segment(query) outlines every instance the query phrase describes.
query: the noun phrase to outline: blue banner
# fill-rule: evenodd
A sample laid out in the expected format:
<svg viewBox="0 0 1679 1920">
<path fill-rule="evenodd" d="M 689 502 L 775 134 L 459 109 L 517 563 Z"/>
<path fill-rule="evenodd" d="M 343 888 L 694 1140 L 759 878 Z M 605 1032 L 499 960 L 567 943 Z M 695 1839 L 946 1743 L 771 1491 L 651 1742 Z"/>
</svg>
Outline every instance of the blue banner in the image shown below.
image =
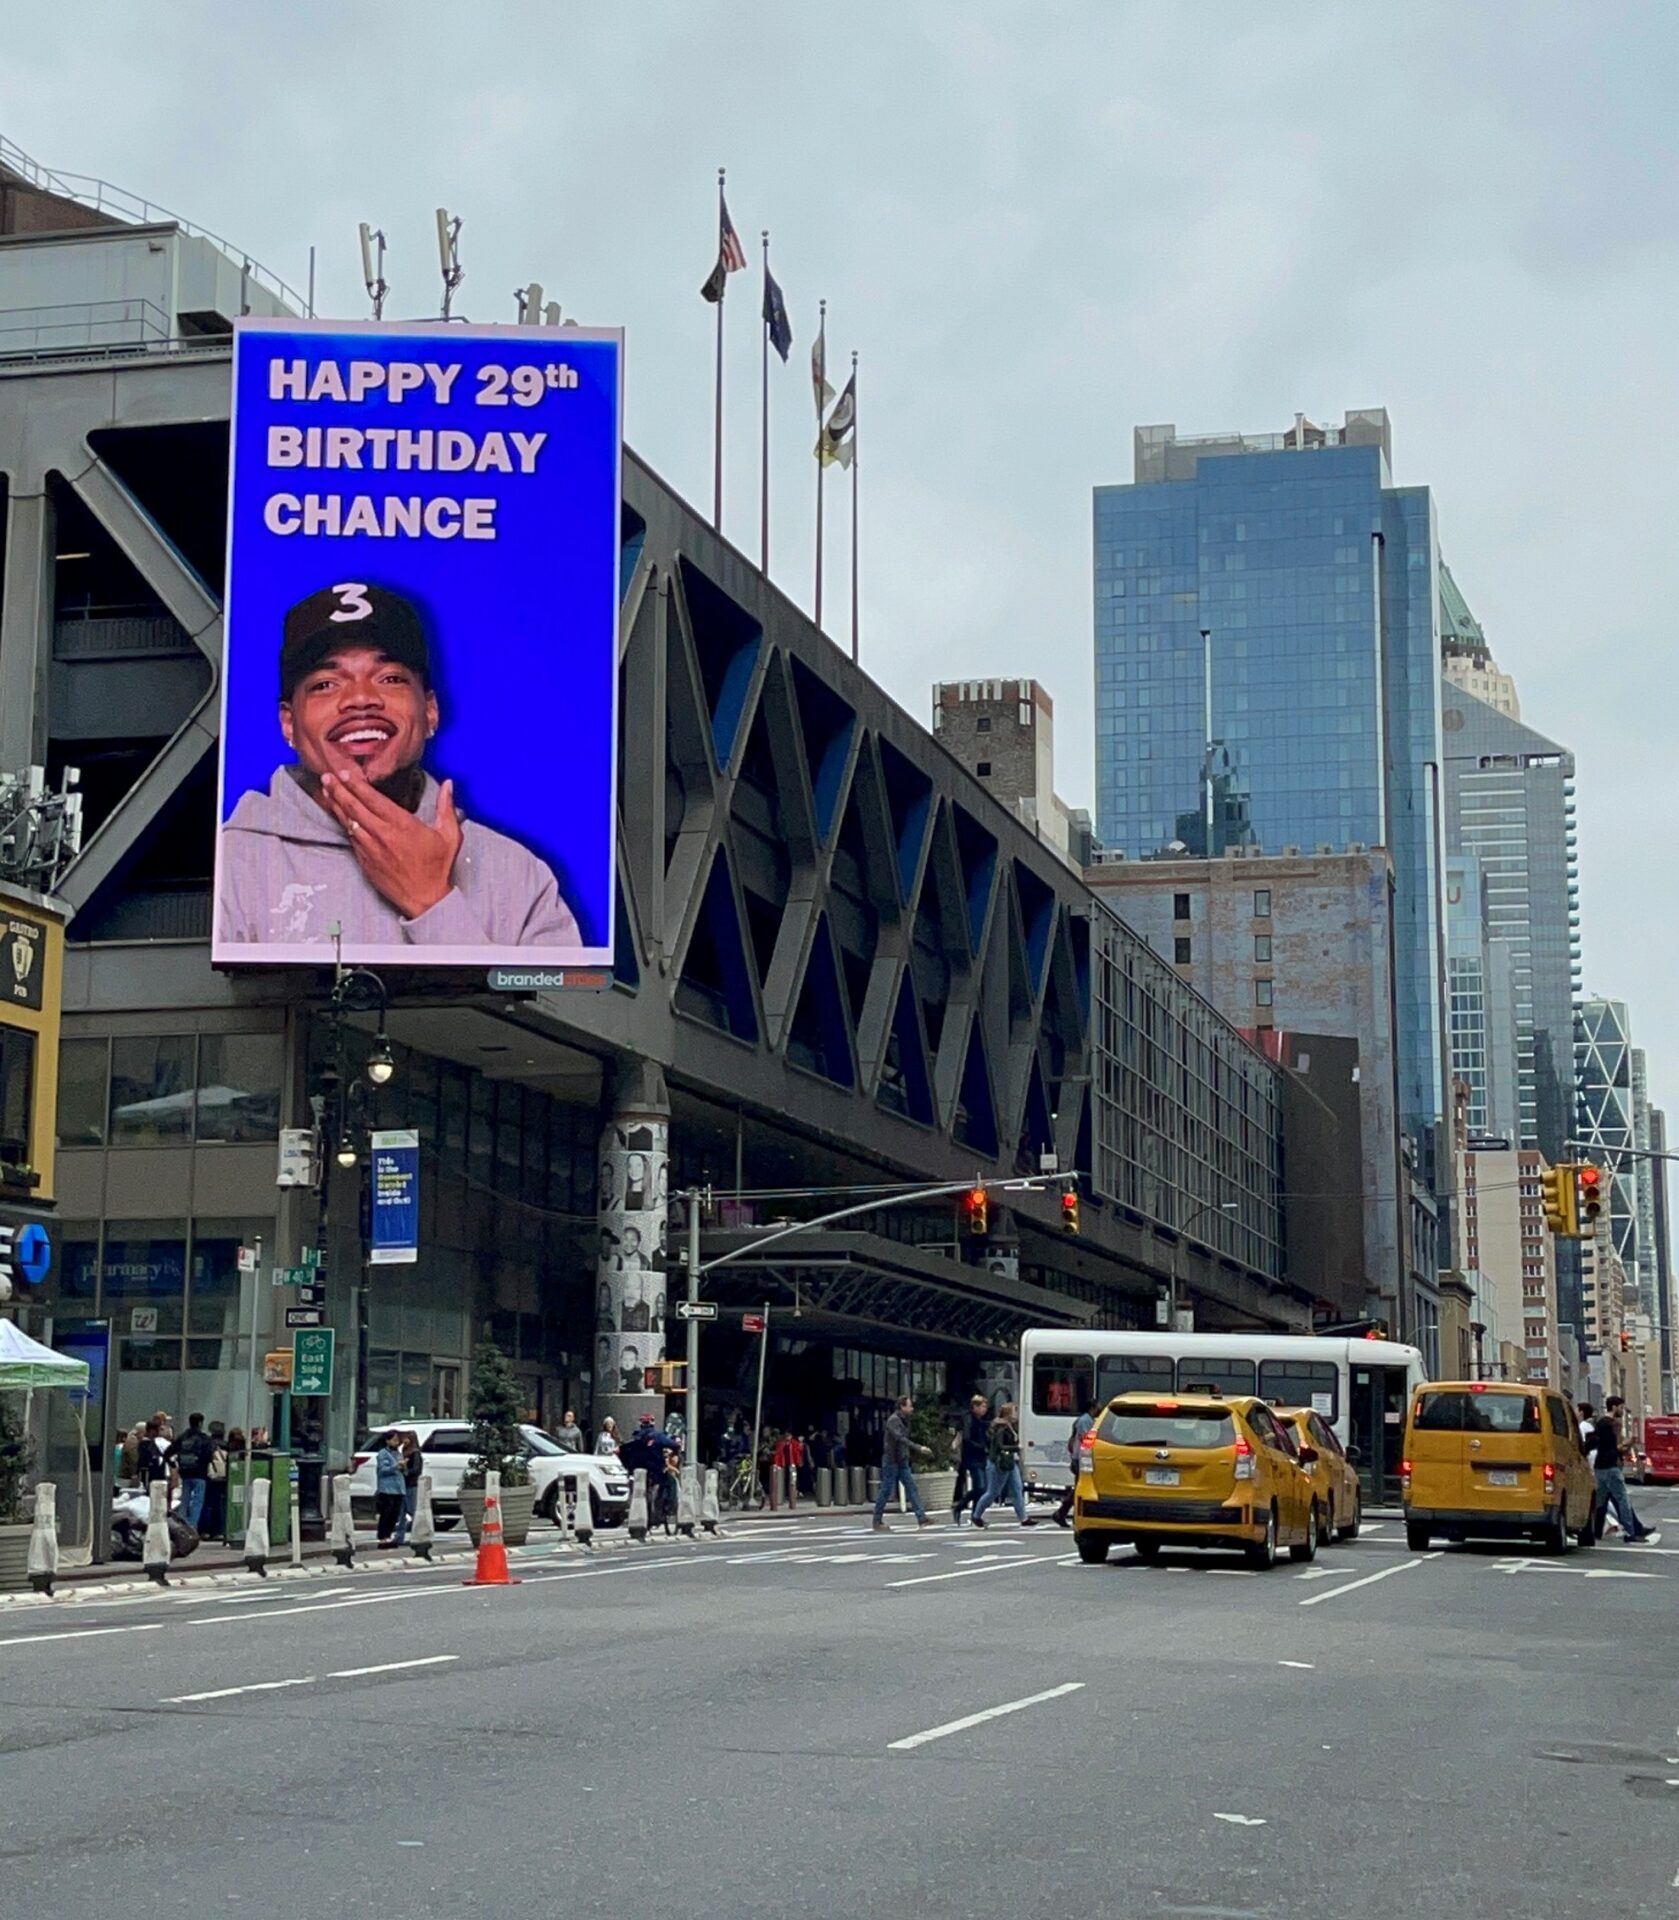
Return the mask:
<svg viewBox="0 0 1679 1920">
<path fill-rule="evenodd" d="M 413 1128 L 376 1131 L 371 1136 L 372 1160 L 370 1218 L 370 1259 L 373 1264 L 412 1264 L 417 1260 L 419 1227 L 419 1136 Z"/>
<path fill-rule="evenodd" d="M 219 963 L 319 963 L 336 938 L 345 964 L 610 966 L 612 955 L 620 513 L 622 334 L 581 329 L 247 320 L 236 329 L 213 958 Z"/>
</svg>

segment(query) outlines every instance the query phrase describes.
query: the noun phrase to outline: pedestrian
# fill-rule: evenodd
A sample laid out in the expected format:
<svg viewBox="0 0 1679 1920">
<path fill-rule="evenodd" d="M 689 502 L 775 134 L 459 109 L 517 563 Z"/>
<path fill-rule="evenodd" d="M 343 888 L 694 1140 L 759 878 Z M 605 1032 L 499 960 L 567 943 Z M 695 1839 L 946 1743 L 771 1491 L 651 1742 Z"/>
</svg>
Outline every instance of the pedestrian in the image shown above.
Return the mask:
<svg viewBox="0 0 1679 1920">
<path fill-rule="evenodd" d="M 989 1451 L 988 1440 L 991 1417 L 988 1399 L 983 1394 L 974 1393 L 964 1416 L 960 1437 L 957 1477 L 953 1494 L 952 1524 L 959 1524 L 964 1511 L 977 1504 L 987 1486 L 989 1470 Z"/>
<path fill-rule="evenodd" d="M 611 1416 L 606 1416 L 596 1440 L 595 1449 L 596 1454 L 602 1456 L 615 1456 L 620 1454 L 620 1446 L 615 1419 Z"/>
<path fill-rule="evenodd" d="M 1070 1523 L 1070 1515 L 1076 1496 L 1078 1474 L 1084 1439 L 1094 1425 L 1094 1415 L 1089 1394 L 1080 1393 L 1079 1414 L 1073 1424 L 1068 1440 L 1069 1480 L 1061 1502 L 1054 1516 L 1057 1525 L 1067 1529 Z"/>
<path fill-rule="evenodd" d="M 720 1440 L 718 1450 L 720 1463 L 727 1468 L 737 1467 L 750 1450 L 750 1437 L 737 1410 L 730 1415 L 728 1423 Z"/>
<path fill-rule="evenodd" d="M 1006 1498 L 1013 1507 L 1018 1521 L 1023 1527 L 1035 1524 L 1027 1512 L 1020 1468 L 1020 1449 L 1016 1407 L 1006 1402 L 992 1421 L 988 1438 L 990 1475 L 988 1486 L 973 1510 L 972 1525 L 980 1529 L 986 1525 L 983 1515 L 991 1506 Z"/>
<path fill-rule="evenodd" d="M 138 1449 L 137 1480 L 141 1488 L 148 1490 L 155 1481 L 161 1480 L 169 1483 L 172 1492 L 178 1476 L 173 1456 L 173 1443 L 167 1432 L 167 1415 L 155 1414 L 146 1423 Z"/>
<path fill-rule="evenodd" d="M 1619 1420 L 1625 1404 L 1623 1398 L 1613 1397 L 1606 1401 L 1604 1412 L 1593 1424 L 1588 1448 L 1592 1461 L 1596 1488 L 1591 1531 L 1600 1537 L 1609 1510 L 1613 1509 L 1628 1543 L 1639 1543 L 1652 1538 L 1652 1531 L 1640 1522 L 1632 1506 L 1624 1478 Z"/>
<path fill-rule="evenodd" d="M 380 1548 L 390 1548 L 396 1544 L 395 1535 L 403 1514 L 405 1487 L 400 1433 L 394 1427 L 385 1434 L 375 1459 L 377 1526 L 377 1543 Z"/>
<path fill-rule="evenodd" d="M 204 1538 L 225 1538 L 227 1465 L 228 1457 L 226 1428 L 221 1420 L 212 1420 L 207 1428 L 213 1446 L 206 1484 L 205 1507 L 199 1530 Z"/>
<path fill-rule="evenodd" d="M 913 1397 L 906 1394 L 900 1397 L 895 1410 L 887 1419 L 884 1432 L 880 1488 L 873 1511 L 873 1530 L 877 1532 L 891 1531 L 883 1516 L 887 1502 L 901 1487 L 915 1512 L 919 1529 L 933 1524 L 927 1513 L 910 1464 L 911 1456 L 930 1459 L 932 1450 L 910 1438 L 909 1421 L 914 1410 Z"/>
<path fill-rule="evenodd" d="M 417 1433 L 405 1429 L 400 1436 L 403 1482 L 403 1505 L 394 1540 L 395 1545 L 400 1546 L 406 1543 L 416 1514 L 420 1480 L 425 1470 L 424 1458 Z"/>
<path fill-rule="evenodd" d="M 124 1438 L 119 1452 L 118 1463 L 119 1476 L 125 1481 L 139 1485 L 140 1461 L 140 1449 L 146 1437 L 146 1422 L 138 1421 L 130 1428 Z"/>
<path fill-rule="evenodd" d="M 584 1450 L 584 1436 L 577 1423 L 574 1411 L 568 1407 L 565 1411 L 561 1424 L 554 1432 L 554 1438 L 559 1446 L 568 1454 L 581 1454 Z"/>
<path fill-rule="evenodd" d="M 196 1412 L 189 1415 L 187 1431 L 180 1438 L 175 1453 L 181 1488 L 180 1513 L 183 1520 L 196 1531 L 200 1530 L 206 1504 L 210 1469 L 215 1449 L 210 1435 L 204 1430 L 204 1414 Z"/>
</svg>

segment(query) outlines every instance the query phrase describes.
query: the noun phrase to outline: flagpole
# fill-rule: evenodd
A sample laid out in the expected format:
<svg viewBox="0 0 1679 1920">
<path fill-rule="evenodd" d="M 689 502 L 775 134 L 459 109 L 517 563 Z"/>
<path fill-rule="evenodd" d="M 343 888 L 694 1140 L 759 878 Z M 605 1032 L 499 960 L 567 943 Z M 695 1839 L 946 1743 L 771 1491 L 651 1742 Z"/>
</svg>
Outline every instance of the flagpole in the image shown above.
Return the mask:
<svg viewBox="0 0 1679 1920">
<path fill-rule="evenodd" d="M 715 379 L 714 390 L 714 531 L 721 532 L 723 492 L 723 396 L 724 350 L 723 317 L 727 280 L 726 270 L 721 276 L 716 315 Z M 718 168 L 719 207 L 719 231 L 721 235 L 725 201 L 725 169 Z"/>
<path fill-rule="evenodd" d="M 858 352 L 853 351 L 851 356 L 853 408 L 851 479 L 851 656 L 855 665 L 860 659 L 859 570 L 859 540 L 858 517 L 859 489 L 859 442 L 857 395 Z"/>
<path fill-rule="evenodd" d="M 816 524 L 814 621 L 820 632 L 822 624 L 824 513 L 824 487 L 826 464 L 821 458 L 822 418 L 823 411 L 819 394 L 817 407 L 818 423 L 818 490 Z M 825 341 L 825 325 L 826 303 L 825 299 L 819 303 L 819 337 Z"/>
<path fill-rule="evenodd" d="M 766 316 L 761 321 L 762 336 L 761 397 L 761 571 L 767 577 L 770 569 L 768 464 L 769 460 L 769 345 L 770 323 Z M 769 231 L 762 230 L 763 267 L 766 297 L 768 288 Z"/>
</svg>

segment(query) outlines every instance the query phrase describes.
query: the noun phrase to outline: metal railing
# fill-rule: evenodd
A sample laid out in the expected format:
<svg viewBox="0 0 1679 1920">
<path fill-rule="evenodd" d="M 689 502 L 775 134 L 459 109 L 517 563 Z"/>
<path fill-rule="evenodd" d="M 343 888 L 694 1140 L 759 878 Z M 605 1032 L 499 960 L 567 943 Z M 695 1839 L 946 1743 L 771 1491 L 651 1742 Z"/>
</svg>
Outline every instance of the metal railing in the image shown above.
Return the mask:
<svg viewBox="0 0 1679 1920">
<path fill-rule="evenodd" d="M 285 281 L 218 234 L 186 219 L 173 211 L 95 177 L 45 168 L 0 134 L 0 164 L 39 190 L 106 214 L 128 224 L 172 224 L 190 236 L 206 240 L 239 263 L 255 279 L 302 314 L 307 310 L 307 300 Z"/>
</svg>

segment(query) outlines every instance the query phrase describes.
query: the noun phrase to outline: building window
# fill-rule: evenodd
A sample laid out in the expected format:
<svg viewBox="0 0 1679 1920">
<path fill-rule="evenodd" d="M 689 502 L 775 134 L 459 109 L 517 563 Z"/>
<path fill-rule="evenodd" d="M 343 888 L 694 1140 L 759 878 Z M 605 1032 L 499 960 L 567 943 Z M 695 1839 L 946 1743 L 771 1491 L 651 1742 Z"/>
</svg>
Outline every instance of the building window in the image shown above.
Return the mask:
<svg viewBox="0 0 1679 1920">
<path fill-rule="evenodd" d="M 20 1168 L 30 1165 L 36 1047 L 36 1034 L 23 1028 L 0 1028 L 0 1159 Z"/>
<path fill-rule="evenodd" d="M 1269 964 L 1272 960 L 1272 937 L 1268 934 L 1254 935 L 1254 959 L 1256 963 Z"/>
<path fill-rule="evenodd" d="M 200 1041 L 196 1137 L 203 1141 L 250 1143 L 277 1140 L 282 1066 L 281 1037 L 277 1034 L 205 1034 Z"/>
<path fill-rule="evenodd" d="M 1179 921 L 1188 921 L 1191 917 L 1191 896 L 1187 893 L 1174 893 L 1174 920 Z"/>
<path fill-rule="evenodd" d="M 976 766 L 976 775 L 981 778 L 988 778 L 992 770 L 991 763 L 987 761 L 979 761 Z"/>
<path fill-rule="evenodd" d="M 976 731 L 982 733 L 989 733 L 992 729 L 992 720 L 990 716 L 979 716 L 976 720 Z"/>
<path fill-rule="evenodd" d="M 109 1044 L 106 1040 L 66 1039 L 60 1047 L 57 1116 L 57 1136 L 60 1147 L 95 1146 L 104 1143 L 107 1111 L 107 1083 Z"/>
<path fill-rule="evenodd" d="M 1254 890 L 1253 901 L 1253 918 L 1271 918 L 1271 891 L 1268 887 Z"/>
<path fill-rule="evenodd" d="M 1184 965 L 1190 964 L 1192 959 L 1191 940 L 1186 937 L 1177 937 L 1174 944 L 1175 948 L 1174 957 L 1175 964 Z"/>
<path fill-rule="evenodd" d="M 1273 1004 L 1273 981 L 1261 979 L 1254 982 L 1255 1005 L 1267 1008 Z"/>
<path fill-rule="evenodd" d="M 113 1041 L 109 1115 L 110 1144 L 124 1146 L 182 1144 L 191 1140 L 195 1097 L 195 1041 L 191 1034 L 158 1038 L 120 1038 Z"/>
</svg>

